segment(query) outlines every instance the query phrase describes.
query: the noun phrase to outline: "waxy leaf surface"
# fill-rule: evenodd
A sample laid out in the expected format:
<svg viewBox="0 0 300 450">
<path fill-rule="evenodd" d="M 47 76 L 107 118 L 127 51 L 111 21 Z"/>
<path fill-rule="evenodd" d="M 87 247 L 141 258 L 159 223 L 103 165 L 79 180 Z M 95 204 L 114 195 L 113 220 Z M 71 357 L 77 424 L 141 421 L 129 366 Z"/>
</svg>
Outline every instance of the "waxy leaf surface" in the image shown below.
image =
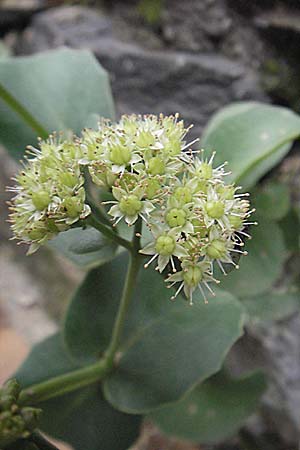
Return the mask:
<svg viewBox="0 0 300 450">
<path fill-rule="evenodd" d="M 256 102 L 243 102 L 232 104 L 222 109 L 212 117 L 204 131 L 200 143 L 202 148 L 216 151 L 215 164 L 221 164 L 227 160 L 229 169 L 233 174 L 227 178 L 242 185 L 244 189 L 254 185 L 257 180 L 266 173 L 282 159 L 289 150 L 293 141 L 300 136 L 300 117 L 287 108 L 268 105 Z"/>
<path fill-rule="evenodd" d="M 138 436 L 141 418 L 137 416 L 122 413 L 112 408 L 103 397 L 100 382 L 68 394 L 39 403 L 39 407 L 43 410 L 40 425 L 41 430 L 72 445 L 75 450 L 98 450 L 102 449 L 113 450 L 126 450 Z M 60 335 L 54 335 L 35 346 L 24 363 L 15 375 L 23 388 L 46 380 L 52 377 L 78 369 L 80 366 L 66 354 Z"/>
<path fill-rule="evenodd" d="M 0 59 L 0 82 L 4 87 L 48 132 L 70 130 L 78 134 L 83 128 L 91 123 L 91 117 L 96 114 L 108 118 L 114 118 L 113 102 L 107 73 L 100 65 L 92 54 L 87 51 L 62 48 L 34 55 L 15 58 L 6 58 Z M 23 155 L 26 145 L 37 145 L 37 135 L 0 97 L 0 142 L 17 158 Z"/>
</svg>

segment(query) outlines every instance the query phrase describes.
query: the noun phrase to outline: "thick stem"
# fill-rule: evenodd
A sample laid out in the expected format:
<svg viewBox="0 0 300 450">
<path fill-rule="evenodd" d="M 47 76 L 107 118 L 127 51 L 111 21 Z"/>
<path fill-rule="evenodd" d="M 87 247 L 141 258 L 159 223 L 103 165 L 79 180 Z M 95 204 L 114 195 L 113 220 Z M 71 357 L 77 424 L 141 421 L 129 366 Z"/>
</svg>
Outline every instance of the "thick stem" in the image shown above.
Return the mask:
<svg viewBox="0 0 300 450">
<path fill-rule="evenodd" d="M 63 395 L 99 381 L 111 370 L 112 366 L 105 357 L 98 362 L 77 370 L 52 378 L 48 380 L 24 389 L 20 395 L 20 404 L 24 405 L 28 404 L 32 405 L 39 402 Z"/>
<path fill-rule="evenodd" d="M 99 231 L 104 235 L 115 242 L 124 247 L 131 252 L 133 251 L 133 246 L 131 242 L 125 239 L 124 239 L 107 226 L 99 221 L 94 215 L 90 215 L 88 219 L 87 218 L 85 222 L 93 227 Z"/>
<path fill-rule="evenodd" d="M 138 273 L 140 265 L 140 255 L 131 253 L 130 256 L 130 261 L 127 273 L 123 291 L 117 315 L 113 329 L 110 344 L 105 354 L 105 358 L 106 357 L 110 363 L 113 363 L 114 357 L 119 347 L 121 339 L 125 321 L 126 316 L 128 309 L 132 296 Z"/>
<path fill-rule="evenodd" d="M 32 130 L 36 132 L 39 137 L 46 139 L 49 134 L 47 130 L 34 118 L 26 108 L 24 108 L 22 104 L 18 102 L 16 98 L 7 91 L 4 86 L 0 82 L 0 97 L 11 109 L 15 111 Z"/>
<path fill-rule="evenodd" d="M 109 227 L 112 228 L 112 224 L 108 218 L 105 213 L 101 208 L 97 206 L 96 202 L 95 202 L 93 197 L 89 191 L 87 189 L 86 192 L 86 200 L 89 205 L 90 206 L 93 213 L 100 222 L 102 222 Z"/>
<path fill-rule="evenodd" d="M 115 356 L 120 344 L 126 316 L 134 289 L 141 261 L 141 257 L 138 252 L 140 245 L 141 220 L 139 219 L 136 224 L 134 236 L 132 242 L 124 241 L 130 245 L 130 262 L 127 273 L 123 291 L 113 329 L 110 343 L 103 357 L 98 362 L 77 370 L 52 378 L 48 380 L 24 389 L 20 395 L 20 404 L 24 405 L 28 404 L 32 405 L 36 403 L 66 394 L 102 380 L 113 368 Z M 101 230 L 96 221 L 97 229 Z M 106 228 L 102 223 L 101 226 Z"/>
</svg>

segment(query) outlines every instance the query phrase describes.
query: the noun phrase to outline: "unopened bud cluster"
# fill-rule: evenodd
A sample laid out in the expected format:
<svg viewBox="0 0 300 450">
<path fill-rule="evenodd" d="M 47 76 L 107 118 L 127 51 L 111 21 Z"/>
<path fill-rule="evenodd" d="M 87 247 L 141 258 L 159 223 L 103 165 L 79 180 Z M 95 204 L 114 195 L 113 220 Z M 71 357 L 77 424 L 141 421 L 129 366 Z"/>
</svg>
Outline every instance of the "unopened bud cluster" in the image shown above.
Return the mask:
<svg viewBox="0 0 300 450">
<path fill-rule="evenodd" d="M 19 406 L 18 402 L 20 390 L 18 383 L 14 380 L 9 380 L 0 390 L 0 447 L 3 448 L 19 439 L 24 439 L 28 438 L 37 426 L 41 410 L 36 408 L 24 407 Z"/>
<path fill-rule="evenodd" d="M 168 265 L 172 272 L 167 279 L 171 285 L 179 284 L 175 296 L 183 289 L 190 302 L 194 291 L 198 286 L 205 299 L 204 287 L 212 293 L 209 283 L 214 281 L 213 272 L 215 261 L 224 272 L 223 263 L 234 264 L 232 253 L 246 253 L 238 248 L 244 245 L 241 236 L 248 235 L 243 231 L 250 213 L 248 200 L 242 195 L 237 194 L 238 188 L 224 183 L 225 165 L 213 168 L 213 156 L 205 159 L 203 151 L 190 151 L 193 142 L 187 144 L 185 138 L 188 131 L 177 116 L 122 116 L 118 123 L 101 122 L 98 130 L 83 130 L 81 138 L 74 138 L 68 142 L 62 142 L 52 137 L 46 142 L 40 142 L 40 150 L 32 149 L 33 155 L 17 179 L 16 195 L 13 201 L 11 218 L 16 237 L 33 245 L 33 249 L 56 234 L 88 216 L 91 210 L 86 199 L 83 173 L 87 173 L 95 185 L 112 193 L 112 200 L 103 203 L 116 226 L 123 219 L 130 227 L 140 218 L 151 230 L 152 241 L 142 249 L 141 253 L 152 256 L 145 266 L 157 259 L 157 268 L 161 273 Z"/>
</svg>

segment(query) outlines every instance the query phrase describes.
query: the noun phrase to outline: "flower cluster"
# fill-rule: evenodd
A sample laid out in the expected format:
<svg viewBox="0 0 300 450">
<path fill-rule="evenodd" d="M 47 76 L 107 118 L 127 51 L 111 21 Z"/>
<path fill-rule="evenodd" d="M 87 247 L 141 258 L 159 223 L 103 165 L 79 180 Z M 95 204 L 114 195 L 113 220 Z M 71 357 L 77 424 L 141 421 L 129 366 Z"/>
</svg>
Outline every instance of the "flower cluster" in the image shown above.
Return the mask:
<svg viewBox="0 0 300 450">
<path fill-rule="evenodd" d="M 205 159 L 203 150 L 191 151 L 191 145 L 195 142 L 185 143 L 187 130 L 177 116 L 139 116 L 133 115 L 122 117 L 118 124 L 102 121 L 97 130 L 84 130 L 80 138 L 74 138 L 69 142 L 60 142 L 53 138 L 40 144 L 41 150 L 33 150 L 33 158 L 28 160 L 28 165 L 17 178 L 16 196 L 13 201 L 11 218 L 15 235 L 26 242 L 32 242 L 35 247 L 76 222 L 88 216 L 90 209 L 85 199 L 84 180 L 83 173 L 87 173 L 95 185 L 111 193 L 112 199 L 102 203 L 116 226 L 123 219 L 130 227 L 140 218 L 150 230 L 152 239 L 140 252 L 151 257 L 145 267 L 157 259 L 157 270 L 162 272 L 169 266 L 172 272 L 166 277 L 171 286 L 178 284 L 174 299 L 182 289 L 191 302 L 194 290 L 198 287 L 206 300 L 205 289 L 212 292 L 209 282 L 217 282 L 213 275 L 215 262 L 224 273 L 223 263 L 236 266 L 233 257 L 234 253 L 244 254 L 242 236 L 249 236 L 243 230 L 251 213 L 246 194 L 238 194 L 238 188 L 224 182 L 226 164 L 213 168 L 214 155 Z"/>
<path fill-rule="evenodd" d="M 17 185 L 10 189 L 16 194 L 12 201 L 10 219 L 15 237 L 26 243 L 30 244 L 29 253 L 34 252 L 38 247 L 61 231 L 64 231 L 80 219 L 87 217 L 90 213 L 90 208 L 85 202 L 84 180 L 78 160 L 77 147 L 73 142 L 62 142 L 55 136 L 50 136 L 47 142 L 40 141 L 40 149 L 28 147 L 31 158 L 27 158 L 23 169 L 16 178 Z"/>
<path fill-rule="evenodd" d="M 28 438 L 37 426 L 41 411 L 40 409 L 29 407 L 24 407 L 19 405 L 19 401 L 20 387 L 16 381 L 17 380 L 8 380 L 4 386 L 0 388 L 0 445 L 6 446 L 13 443 L 18 439 L 24 439 Z"/>
</svg>

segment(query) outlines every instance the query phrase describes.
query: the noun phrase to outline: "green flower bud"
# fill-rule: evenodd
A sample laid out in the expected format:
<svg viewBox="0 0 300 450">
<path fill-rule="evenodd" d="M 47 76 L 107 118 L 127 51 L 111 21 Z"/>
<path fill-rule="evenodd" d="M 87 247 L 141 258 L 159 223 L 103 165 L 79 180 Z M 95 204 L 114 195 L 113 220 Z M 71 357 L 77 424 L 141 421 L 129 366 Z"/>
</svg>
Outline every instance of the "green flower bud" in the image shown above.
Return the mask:
<svg viewBox="0 0 300 450">
<path fill-rule="evenodd" d="M 48 234 L 48 230 L 47 227 L 44 222 L 34 222 L 31 226 L 27 233 L 28 238 L 32 241 L 40 241 L 44 239 Z"/>
<path fill-rule="evenodd" d="M 203 238 L 207 236 L 208 232 L 208 231 L 203 221 L 202 221 L 198 219 L 192 219 L 192 224 L 194 227 L 194 232 L 198 234 L 200 238 Z"/>
<path fill-rule="evenodd" d="M 241 217 L 234 215 L 229 215 L 229 222 L 230 224 L 234 230 L 239 230 L 239 229 L 243 228 L 243 219 Z"/>
<path fill-rule="evenodd" d="M 199 177 L 200 178 L 206 180 L 210 180 L 213 176 L 213 170 L 212 165 L 205 162 L 202 162 L 200 166 L 198 167 L 197 174 Z"/>
<path fill-rule="evenodd" d="M 70 197 L 65 199 L 62 204 L 64 209 L 66 212 L 69 218 L 73 219 L 78 217 L 82 211 L 83 207 L 81 200 L 78 196 L 73 196 L 75 197 Z"/>
<path fill-rule="evenodd" d="M 175 138 L 171 138 L 164 146 L 164 152 L 168 154 L 170 156 L 174 157 L 180 154 L 182 145 L 180 140 L 179 140 Z"/>
<path fill-rule="evenodd" d="M 34 429 L 37 427 L 39 418 L 41 413 L 40 409 L 28 407 L 22 407 L 18 405 L 20 389 L 19 384 L 14 380 L 9 380 L 0 390 L 0 447 L 2 448 L 14 443 L 20 439 L 24 439 L 29 437 Z"/>
<path fill-rule="evenodd" d="M 157 253 L 163 256 L 171 256 L 175 249 L 176 245 L 175 239 L 173 237 L 164 235 L 158 237 L 155 244 L 155 249 Z"/>
<path fill-rule="evenodd" d="M 120 211 L 124 214 L 129 217 L 134 216 L 140 212 L 142 208 L 142 203 L 136 195 L 132 194 L 131 194 L 126 197 L 123 197 L 120 201 L 119 205 Z"/>
<path fill-rule="evenodd" d="M 49 204 L 51 202 L 51 198 L 48 192 L 44 190 L 41 190 L 32 194 L 32 201 L 37 210 L 41 211 L 45 209 Z"/>
<path fill-rule="evenodd" d="M 200 193 L 205 193 L 206 195 L 208 188 L 208 182 L 205 180 L 200 180 L 199 182 L 198 180 L 196 191 Z"/>
<path fill-rule="evenodd" d="M 235 190 L 234 186 L 219 185 L 217 191 L 221 196 L 222 194 L 222 198 L 226 200 L 234 200 Z"/>
<path fill-rule="evenodd" d="M 39 409 L 30 407 L 23 407 L 20 412 L 22 419 L 23 419 L 25 424 L 28 431 L 32 431 L 37 427 L 38 423 L 39 420 L 43 410 Z"/>
<path fill-rule="evenodd" d="M 148 163 L 148 173 L 155 176 L 156 175 L 163 175 L 165 172 L 165 164 L 161 158 L 157 157 L 154 157 L 150 159 Z"/>
<path fill-rule="evenodd" d="M 225 209 L 224 204 L 220 201 L 210 201 L 212 202 L 207 202 L 206 207 L 206 211 L 209 216 L 210 217 L 214 219 L 219 219 L 224 215 Z"/>
<path fill-rule="evenodd" d="M 168 224 L 171 228 L 176 227 L 183 227 L 186 223 L 186 213 L 183 209 L 173 208 L 167 212 L 166 216 L 166 220 Z"/>
<path fill-rule="evenodd" d="M 161 186 L 160 182 L 156 179 L 152 178 L 151 180 L 151 178 L 147 180 L 147 182 L 145 190 L 146 197 L 150 200 L 156 197 L 161 188 Z"/>
<path fill-rule="evenodd" d="M 186 187 L 177 187 L 173 195 L 176 200 L 177 200 L 179 204 L 184 205 L 191 202 L 192 200 L 192 192 L 190 188 Z"/>
<path fill-rule="evenodd" d="M 147 131 L 144 131 L 140 132 L 135 141 L 138 146 L 144 148 L 152 146 L 155 142 L 155 138 L 151 132 Z"/>
<path fill-rule="evenodd" d="M 183 278 L 184 282 L 189 286 L 191 287 L 195 287 L 201 282 L 203 277 L 203 273 L 200 267 L 195 265 L 196 266 L 190 266 L 184 269 Z"/>
<path fill-rule="evenodd" d="M 77 176 L 69 172 L 64 172 L 59 175 L 59 180 L 61 184 L 71 189 L 75 188 L 78 184 L 79 181 Z"/>
<path fill-rule="evenodd" d="M 111 148 L 109 154 L 109 158 L 112 163 L 120 166 L 124 165 L 127 166 L 131 159 L 131 151 L 128 147 L 120 145 L 115 145 L 115 146 Z"/>
<path fill-rule="evenodd" d="M 208 245 L 206 249 L 206 253 L 210 258 L 215 259 L 222 259 L 226 254 L 227 249 L 226 244 L 226 242 L 218 239 L 215 239 Z"/>
</svg>

